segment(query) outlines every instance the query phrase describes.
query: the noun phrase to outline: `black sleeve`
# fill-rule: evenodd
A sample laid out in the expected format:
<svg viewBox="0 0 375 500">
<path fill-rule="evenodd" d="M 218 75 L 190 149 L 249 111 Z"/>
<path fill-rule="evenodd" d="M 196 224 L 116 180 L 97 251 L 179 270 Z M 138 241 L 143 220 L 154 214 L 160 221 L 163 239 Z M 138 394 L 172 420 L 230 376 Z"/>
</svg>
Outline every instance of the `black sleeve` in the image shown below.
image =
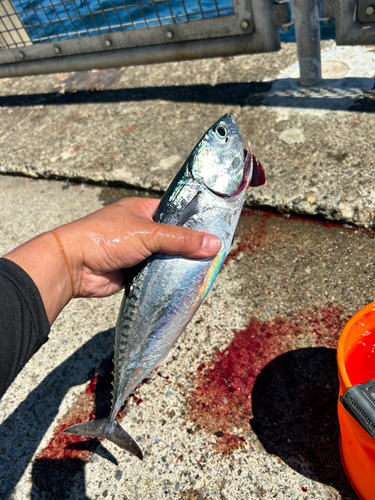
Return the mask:
<svg viewBox="0 0 375 500">
<path fill-rule="evenodd" d="M 47 341 L 50 328 L 48 320 L 40 294 L 34 282 L 24 270 L 11 261 L 0 257 L 0 399 L 14 379 L 34 353 Z"/>
</svg>

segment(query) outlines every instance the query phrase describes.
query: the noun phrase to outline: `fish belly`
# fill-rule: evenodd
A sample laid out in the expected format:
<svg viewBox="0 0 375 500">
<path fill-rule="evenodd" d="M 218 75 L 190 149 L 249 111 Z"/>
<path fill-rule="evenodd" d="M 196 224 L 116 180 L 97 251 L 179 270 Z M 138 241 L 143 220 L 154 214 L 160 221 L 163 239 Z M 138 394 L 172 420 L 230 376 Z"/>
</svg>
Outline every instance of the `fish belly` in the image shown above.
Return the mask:
<svg viewBox="0 0 375 500">
<path fill-rule="evenodd" d="M 171 257 L 161 254 L 156 254 L 133 282 L 128 294 L 124 297 L 116 329 L 114 406 L 113 411 L 114 418 L 125 400 L 138 384 L 152 372 L 154 368 L 160 364 L 183 331 L 203 300 L 202 292 L 206 277 L 211 266 L 213 259 L 208 259 L 196 261 L 177 257 Z"/>
</svg>

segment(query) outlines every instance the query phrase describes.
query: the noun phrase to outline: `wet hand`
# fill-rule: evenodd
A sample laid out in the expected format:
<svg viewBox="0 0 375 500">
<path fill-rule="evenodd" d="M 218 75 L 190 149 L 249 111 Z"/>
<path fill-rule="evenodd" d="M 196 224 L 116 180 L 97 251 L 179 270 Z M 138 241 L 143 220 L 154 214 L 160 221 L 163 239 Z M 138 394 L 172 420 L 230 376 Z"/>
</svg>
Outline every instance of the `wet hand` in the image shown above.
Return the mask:
<svg viewBox="0 0 375 500">
<path fill-rule="evenodd" d="M 221 242 L 216 236 L 180 227 L 155 223 L 152 218 L 159 204 L 159 200 L 151 199 L 129 198 L 97 211 L 83 218 L 54 229 L 57 240 L 52 232 L 43 233 L 13 250 L 4 256 L 24 269 L 34 281 L 40 293 L 51 325 L 72 297 L 103 297 L 118 292 L 124 285 L 124 269 L 132 267 L 156 252 L 195 258 L 202 258 L 214 256 L 220 250 Z M 59 240 L 64 250 L 59 249 Z"/>
<path fill-rule="evenodd" d="M 123 269 L 131 267 L 143 261 L 153 253 L 160 252 L 172 255 L 182 255 L 186 257 L 197 258 L 211 257 L 219 251 L 221 244 L 219 238 L 210 234 L 170 225 L 155 223 L 152 218 L 159 204 L 159 200 L 153 199 L 129 198 L 123 200 L 55 230 L 61 240 L 71 267 L 75 289 L 75 297 L 101 297 L 113 294 L 122 288 L 124 284 L 124 274 Z"/>
</svg>

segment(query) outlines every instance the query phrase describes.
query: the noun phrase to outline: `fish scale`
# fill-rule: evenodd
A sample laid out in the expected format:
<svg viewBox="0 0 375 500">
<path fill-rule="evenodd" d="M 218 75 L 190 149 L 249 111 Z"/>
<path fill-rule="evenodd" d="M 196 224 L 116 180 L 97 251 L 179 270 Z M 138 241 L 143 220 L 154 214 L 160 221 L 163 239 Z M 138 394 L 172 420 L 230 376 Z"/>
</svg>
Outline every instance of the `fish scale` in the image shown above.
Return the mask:
<svg viewBox="0 0 375 500">
<path fill-rule="evenodd" d="M 140 383 L 158 366 L 163 362 L 171 348 L 184 330 L 209 291 L 231 247 L 248 187 L 264 184 L 265 180 L 263 168 L 250 151 L 250 147 L 244 152 L 241 138 L 234 116 L 230 114 L 222 117 L 204 134 L 167 190 L 161 201 L 154 219 L 158 223 L 178 225 L 215 234 L 222 240 L 221 250 L 215 257 L 204 259 L 191 259 L 159 253 L 153 255 L 134 270 L 133 277 L 126 287 L 116 326 L 114 365 L 114 386 L 111 411 L 107 418 L 77 424 L 68 428 L 64 432 L 87 436 L 106 438 L 142 459 L 142 452 L 138 445 L 117 422 L 116 417 L 123 404 Z"/>
</svg>

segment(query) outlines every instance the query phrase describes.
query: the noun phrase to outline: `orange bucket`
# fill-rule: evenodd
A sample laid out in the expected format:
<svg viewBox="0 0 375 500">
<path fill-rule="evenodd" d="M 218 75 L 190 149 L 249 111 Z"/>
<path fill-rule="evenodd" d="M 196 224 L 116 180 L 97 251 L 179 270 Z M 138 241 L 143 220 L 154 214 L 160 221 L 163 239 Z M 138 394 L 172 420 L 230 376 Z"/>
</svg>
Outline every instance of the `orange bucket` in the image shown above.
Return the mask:
<svg viewBox="0 0 375 500">
<path fill-rule="evenodd" d="M 358 496 L 363 500 L 375 500 L 375 489 L 374 485 L 375 471 L 375 439 L 363 428 L 367 425 L 373 426 L 373 419 L 368 417 L 369 412 L 363 411 L 361 406 L 354 401 L 355 410 L 359 408 L 359 417 L 364 417 L 364 426 L 359 423 L 359 419 L 354 418 L 344 407 L 340 399 L 350 387 L 358 388 L 357 384 L 364 384 L 375 378 L 375 302 L 372 302 L 354 315 L 348 322 L 344 328 L 339 341 L 337 355 L 338 370 L 340 386 L 338 406 L 338 413 L 340 428 L 340 448 L 341 458 L 346 474 Z M 365 385 L 360 395 L 364 400 L 373 398 L 375 403 L 374 383 L 372 388 L 367 396 Z"/>
</svg>

